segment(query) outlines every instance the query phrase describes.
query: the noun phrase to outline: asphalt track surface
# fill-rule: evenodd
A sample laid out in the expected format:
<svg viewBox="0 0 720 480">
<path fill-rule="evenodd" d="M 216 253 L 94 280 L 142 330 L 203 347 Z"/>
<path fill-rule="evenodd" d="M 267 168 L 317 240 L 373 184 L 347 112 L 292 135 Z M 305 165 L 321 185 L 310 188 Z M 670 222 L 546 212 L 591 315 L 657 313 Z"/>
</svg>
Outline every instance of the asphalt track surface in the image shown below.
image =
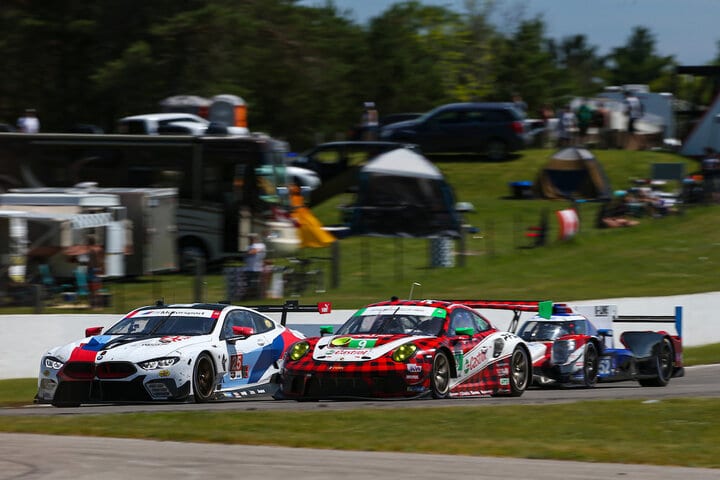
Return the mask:
<svg viewBox="0 0 720 480">
<path fill-rule="evenodd" d="M 292 448 L 148 441 L 144 440 L 12 434 L 0 434 L 0 479 L 115 479 L 189 479 L 228 476 L 250 479 L 324 479 L 365 480 L 369 477 L 397 479 L 434 479 L 450 476 L 457 478 L 520 480 L 551 480 L 564 479 L 605 480 L 609 478 L 667 480 L 720 479 L 720 469 L 704 469 L 677 467 L 459 456 L 373 452 L 334 451 Z M 720 365 L 687 368 L 685 377 L 672 379 L 666 388 L 643 388 L 632 382 L 601 384 L 592 389 L 530 389 L 520 398 L 492 398 L 387 402 L 371 401 L 323 402 L 300 403 L 289 401 L 256 400 L 198 405 L 96 405 L 67 409 L 39 406 L 0 409 L 0 415 L 66 415 L 134 412 L 212 410 L 293 410 L 315 410 L 330 411 L 359 408 L 392 408 L 560 403 L 589 400 L 632 399 L 651 401 L 683 397 L 720 397 Z"/>
</svg>

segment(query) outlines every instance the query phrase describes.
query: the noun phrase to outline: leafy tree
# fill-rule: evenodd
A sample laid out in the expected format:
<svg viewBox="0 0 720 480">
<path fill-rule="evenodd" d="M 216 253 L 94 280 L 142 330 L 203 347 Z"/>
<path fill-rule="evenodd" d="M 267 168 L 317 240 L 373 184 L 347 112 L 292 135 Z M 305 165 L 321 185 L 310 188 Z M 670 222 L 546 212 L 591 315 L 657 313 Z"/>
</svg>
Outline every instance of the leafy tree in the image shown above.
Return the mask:
<svg viewBox="0 0 720 480">
<path fill-rule="evenodd" d="M 609 71 L 610 75 L 609 82 L 614 85 L 639 84 L 649 84 L 655 79 L 662 76 L 665 71 L 673 68 L 674 61 L 672 56 L 658 56 L 655 51 L 655 38 L 647 28 L 638 26 L 634 28 L 625 46 L 614 48 L 608 58 L 610 64 Z"/>
</svg>

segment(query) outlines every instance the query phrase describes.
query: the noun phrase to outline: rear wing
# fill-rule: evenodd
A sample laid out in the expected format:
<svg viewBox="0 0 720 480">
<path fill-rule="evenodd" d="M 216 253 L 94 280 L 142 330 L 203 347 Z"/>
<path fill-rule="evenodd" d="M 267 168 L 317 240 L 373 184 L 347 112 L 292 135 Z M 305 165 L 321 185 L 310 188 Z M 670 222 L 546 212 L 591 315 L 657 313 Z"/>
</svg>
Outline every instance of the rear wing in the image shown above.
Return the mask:
<svg viewBox="0 0 720 480">
<path fill-rule="evenodd" d="M 639 315 L 618 315 L 614 320 L 614 322 L 623 323 L 674 323 L 678 337 L 682 339 L 683 307 L 681 306 L 676 306 L 674 315 L 661 316 Z"/>
<path fill-rule="evenodd" d="M 551 301 L 501 300 L 449 300 L 453 303 L 462 304 L 474 309 L 496 309 L 509 310 L 513 311 L 513 318 L 510 323 L 508 330 L 514 333 L 517 329 L 521 313 L 524 312 L 538 312 L 539 315 L 545 318 L 549 318 L 552 314 L 554 308 L 566 305 L 564 304 L 555 304 Z"/>
<path fill-rule="evenodd" d="M 320 302 L 316 304 L 310 304 L 302 305 L 296 300 L 286 300 L 284 304 L 280 305 L 267 305 L 245 306 L 248 308 L 261 312 L 281 313 L 281 325 L 286 326 L 287 313 L 305 312 L 312 313 L 327 314 L 332 312 L 332 306 L 330 302 Z"/>
</svg>

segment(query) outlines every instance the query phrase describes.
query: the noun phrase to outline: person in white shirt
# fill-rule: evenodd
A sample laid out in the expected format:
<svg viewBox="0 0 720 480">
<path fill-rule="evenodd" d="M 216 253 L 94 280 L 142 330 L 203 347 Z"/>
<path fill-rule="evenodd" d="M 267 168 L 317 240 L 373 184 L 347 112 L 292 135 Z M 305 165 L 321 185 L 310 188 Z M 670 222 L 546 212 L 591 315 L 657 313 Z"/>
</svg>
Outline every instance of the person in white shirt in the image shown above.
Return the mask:
<svg viewBox="0 0 720 480">
<path fill-rule="evenodd" d="M 17 126 L 20 131 L 26 133 L 38 133 L 40 129 L 40 123 L 38 118 L 34 109 L 26 109 L 24 115 L 19 118 L 17 122 Z"/>
</svg>

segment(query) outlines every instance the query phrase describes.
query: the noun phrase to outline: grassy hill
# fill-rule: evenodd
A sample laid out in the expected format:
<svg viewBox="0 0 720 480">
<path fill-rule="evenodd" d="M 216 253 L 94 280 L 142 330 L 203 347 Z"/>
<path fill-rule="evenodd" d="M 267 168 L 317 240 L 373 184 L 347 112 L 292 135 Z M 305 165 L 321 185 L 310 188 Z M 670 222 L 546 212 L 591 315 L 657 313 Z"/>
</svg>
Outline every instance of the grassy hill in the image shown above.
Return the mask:
<svg viewBox="0 0 720 480">
<path fill-rule="evenodd" d="M 503 162 L 441 160 L 436 162 L 454 189 L 458 201 L 472 202 L 476 210 L 466 215 L 466 222 L 478 228 L 480 232 L 466 236 L 466 256 L 456 258 L 456 266 L 451 268 L 430 268 L 429 240 L 367 237 L 340 240 L 339 286 L 319 293 L 310 285 L 299 298 L 301 302 L 332 301 L 335 308 L 350 308 L 396 295 L 406 298 L 414 281 L 422 285 L 414 287 L 413 297 L 440 298 L 532 299 L 577 300 L 623 296 L 656 296 L 720 290 L 720 206 L 693 205 L 684 209 L 682 214 L 658 219 L 641 218 L 639 226 L 623 229 L 598 229 L 595 225 L 598 203 L 580 204 L 581 232 L 573 239 L 564 243 L 557 240 L 557 223 L 551 212 L 570 206 L 568 200 L 510 200 L 509 181 L 533 180 L 554 150 L 526 150 L 512 160 Z M 113 294 L 113 307 L 105 311 L 123 312 L 137 305 L 152 303 L 160 297 L 169 302 L 192 301 L 199 290 L 203 300 L 216 301 L 227 297 L 223 275 L 218 273 L 202 278 L 198 283 L 192 276 L 162 275 L 107 285 Z M 665 152 L 608 150 L 592 151 L 604 167 L 614 189 L 628 189 L 635 178 L 647 178 L 654 162 L 686 162 L 688 173 L 698 170 L 696 162 Z M 527 227 L 537 223 L 544 208 L 551 213 L 549 241 L 547 246 L 532 249 L 518 248 L 528 243 L 523 234 Z M 340 217 L 338 205 L 351 201 L 347 195 L 340 195 L 312 209 L 325 225 L 337 224 Z M 300 256 L 312 260 L 311 268 L 323 268 L 326 286 L 330 286 L 330 248 L 305 250 Z M 297 267 L 296 263 L 281 259 L 275 261 L 276 266 Z M 283 297 L 289 298 L 292 292 L 285 290 Z"/>
</svg>

